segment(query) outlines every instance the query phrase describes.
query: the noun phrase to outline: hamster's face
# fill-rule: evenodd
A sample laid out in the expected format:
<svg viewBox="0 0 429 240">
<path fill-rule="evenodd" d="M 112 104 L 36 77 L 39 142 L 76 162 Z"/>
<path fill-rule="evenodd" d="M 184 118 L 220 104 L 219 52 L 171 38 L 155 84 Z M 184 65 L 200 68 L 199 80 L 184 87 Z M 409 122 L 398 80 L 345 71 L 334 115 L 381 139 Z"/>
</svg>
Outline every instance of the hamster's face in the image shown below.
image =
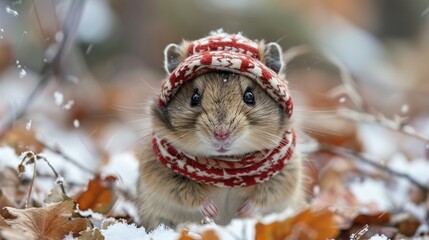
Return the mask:
<svg viewBox="0 0 429 240">
<path fill-rule="evenodd" d="M 163 108 L 154 103 L 151 108 L 153 129 L 160 138 L 164 138 L 177 148 L 195 156 L 214 157 L 213 156 L 233 157 L 277 146 L 285 129 L 289 123 L 283 110 L 258 84 L 244 76 L 226 72 L 214 72 L 205 74 L 190 81 L 181 86 L 170 102 Z"/>
</svg>

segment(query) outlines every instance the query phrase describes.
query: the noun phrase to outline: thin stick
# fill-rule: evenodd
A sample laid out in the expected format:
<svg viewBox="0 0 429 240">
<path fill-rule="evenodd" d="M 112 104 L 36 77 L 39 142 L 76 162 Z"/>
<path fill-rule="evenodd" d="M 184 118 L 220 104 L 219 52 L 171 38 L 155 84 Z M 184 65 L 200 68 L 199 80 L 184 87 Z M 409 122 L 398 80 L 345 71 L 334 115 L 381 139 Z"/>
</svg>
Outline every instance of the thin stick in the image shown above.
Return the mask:
<svg viewBox="0 0 429 240">
<path fill-rule="evenodd" d="M 92 175 L 95 175 L 95 172 L 88 168 L 84 166 L 80 163 L 66 154 L 56 145 L 51 145 L 39 138 L 37 138 L 38 144 L 39 142 L 42 146 L 59 155 L 67 161 L 71 163 L 82 170 Z"/>
<path fill-rule="evenodd" d="M 64 186 L 64 182 L 62 177 L 55 169 L 47 159 L 43 156 L 37 155 L 37 158 L 40 159 L 44 160 L 46 162 L 53 172 L 56 178 L 56 182 L 60 187 L 63 194 L 67 196 Z"/>
<path fill-rule="evenodd" d="M 85 0 L 76 0 L 71 2 L 71 5 L 66 17 L 65 23 L 63 29 L 64 37 L 59 46 L 57 51 L 52 59 L 48 59 L 48 61 L 44 64 L 40 73 L 41 77 L 31 93 L 27 97 L 24 101 L 24 104 L 20 106 L 14 115 L 12 111 L 8 111 L 9 113 L 6 117 L 0 120 L 0 138 L 4 135 L 6 131 L 12 127 L 14 122 L 25 114 L 28 109 L 40 92 L 44 89 L 48 82 L 48 81 L 54 73 L 58 76 L 61 71 L 63 57 L 73 43 L 74 38 L 77 30 L 78 25 L 84 6 Z"/>
<path fill-rule="evenodd" d="M 400 119 L 393 120 L 388 118 L 381 114 L 375 115 L 370 114 L 357 111 L 350 109 L 341 109 L 336 112 L 340 117 L 348 119 L 356 122 L 360 122 L 375 123 L 384 127 L 401 133 L 424 141 L 429 143 L 429 137 L 419 132 L 412 127 L 406 124 Z"/>
<path fill-rule="evenodd" d="M 334 153 L 338 155 L 346 156 L 350 156 L 354 158 L 372 166 L 378 169 L 388 173 L 397 177 L 403 178 L 407 180 L 419 188 L 426 193 L 428 193 L 429 192 L 429 188 L 426 186 L 422 184 L 410 176 L 404 173 L 399 172 L 379 163 L 367 157 L 360 153 L 346 148 L 338 147 L 333 145 L 327 144 L 319 144 L 319 146 L 318 150 L 321 151 Z"/>
</svg>

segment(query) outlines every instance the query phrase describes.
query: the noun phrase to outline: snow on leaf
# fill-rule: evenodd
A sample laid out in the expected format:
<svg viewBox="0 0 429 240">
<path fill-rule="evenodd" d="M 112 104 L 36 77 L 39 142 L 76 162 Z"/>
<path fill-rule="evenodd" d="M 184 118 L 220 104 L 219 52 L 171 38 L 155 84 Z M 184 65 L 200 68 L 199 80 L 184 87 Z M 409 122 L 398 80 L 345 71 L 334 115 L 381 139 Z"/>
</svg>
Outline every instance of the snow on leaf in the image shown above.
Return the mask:
<svg viewBox="0 0 429 240">
<path fill-rule="evenodd" d="M 10 225 L 12 230 L 24 232 L 30 235 L 32 239 L 47 239 L 45 240 L 63 239 L 63 237 L 72 231 L 74 236 L 78 236 L 80 232 L 91 226 L 91 225 L 88 219 L 77 217 L 71 217 L 76 204 L 70 200 L 62 202 L 48 205 L 38 208 L 17 209 L 8 207 L 4 210 L 13 217 L 5 217 L 5 222 Z"/>
<path fill-rule="evenodd" d="M 324 239 L 333 238 L 337 236 L 339 232 L 334 219 L 334 213 L 326 210 L 318 211 L 314 211 L 310 209 L 306 209 L 295 216 L 282 221 L 277 221 L 269 224 L 257 223 L 255 227 L 255 240 L 276 240 L 288 238 L 295 239 Z"/>
</svg>

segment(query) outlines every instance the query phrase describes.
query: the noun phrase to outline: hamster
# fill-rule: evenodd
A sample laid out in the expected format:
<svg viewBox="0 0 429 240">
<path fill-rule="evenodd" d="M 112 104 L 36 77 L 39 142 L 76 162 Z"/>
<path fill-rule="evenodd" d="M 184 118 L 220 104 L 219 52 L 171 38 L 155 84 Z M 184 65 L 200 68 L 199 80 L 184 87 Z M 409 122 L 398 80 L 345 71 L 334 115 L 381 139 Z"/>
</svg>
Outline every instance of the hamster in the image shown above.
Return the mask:
<svg viewBox="0 0 429 240">
<path fill-rule="evenodd" d="M 283 132 L 293 127 L 293 120 L 288 118 L 282 107 L 258 84 L 247 76 L 227 71 L 211 71 L 196 77 L 183 84 L 168 103 L 162 107 L 154 100 L 149 107 L 149 111 L 152 131 L 160 139 L 166 140 L 175 148 L 189 155 L 204 159 L 216 158 L 226 162 L 237 163 L 247 154 L 260 152 L 264 149 L 275 148 L 281 140 Z M 174 228 L 180 224 L 191 222 L 200 223 L 208 217 L 218 224 L 226 225 L 234 218 L 250 217 L 256 214 L 265 214 L 282 211 L 288 208 L 301 208 L 305 203 L 304 193 L 302 185 L 303 169 L 300 153 L 294 151 L 284 168 L 276 175 L 264 182 L 242 187 L 222 187 L 197 181 L 174 171 L 160 161 L 153 147 L 153 140 L 149 137 L 144 142 L 140 162 L 137 200 L 141 224 L 149 230 L 161 224 Z M 258 46 L 260 61 L 281 75 L 282 62 L 281 49 L 276 43 L 264 44 L 262 40 Z M 181 45 L 169 45 L 165 52 L 166 72 L 171 73 L 186 56 L 189 43 L 185 42 Z"/>
</svg>

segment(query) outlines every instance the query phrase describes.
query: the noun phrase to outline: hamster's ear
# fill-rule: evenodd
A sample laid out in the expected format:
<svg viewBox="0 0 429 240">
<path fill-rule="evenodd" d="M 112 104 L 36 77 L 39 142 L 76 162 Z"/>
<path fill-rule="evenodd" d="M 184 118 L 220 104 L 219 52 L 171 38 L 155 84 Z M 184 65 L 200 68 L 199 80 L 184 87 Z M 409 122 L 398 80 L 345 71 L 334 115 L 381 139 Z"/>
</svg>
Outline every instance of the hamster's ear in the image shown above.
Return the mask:
<svg viewBox="0 0 429 240">
<path fill-rule="evenodd" d="M 171 73 L 178 65 L 180 63 L 181 57 L 182 51 L 181 53 L 181 48 L 179 45 L 175 44 L 170 44 L 165 48 L 164 53 L 164 67 L 167 72 L 167 73 Z"/>
<path fill-rule="evenodd" d="M 284 65 L 282 53 L 282 49 L 281 48 L 277 43 L 272 42 L 265 45 L 264 54 L 264 64 L 275 72 L 279 73 Z"/>
</svg>

